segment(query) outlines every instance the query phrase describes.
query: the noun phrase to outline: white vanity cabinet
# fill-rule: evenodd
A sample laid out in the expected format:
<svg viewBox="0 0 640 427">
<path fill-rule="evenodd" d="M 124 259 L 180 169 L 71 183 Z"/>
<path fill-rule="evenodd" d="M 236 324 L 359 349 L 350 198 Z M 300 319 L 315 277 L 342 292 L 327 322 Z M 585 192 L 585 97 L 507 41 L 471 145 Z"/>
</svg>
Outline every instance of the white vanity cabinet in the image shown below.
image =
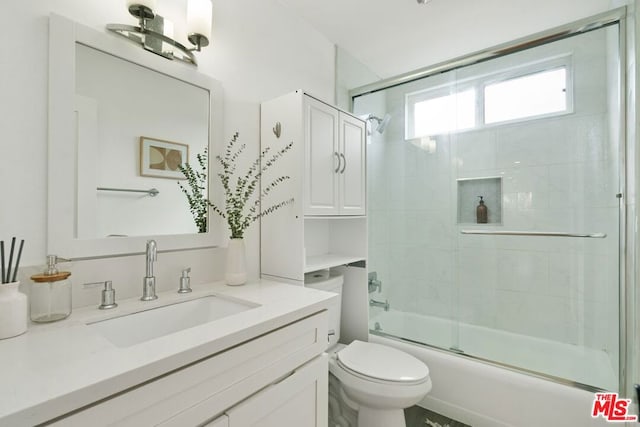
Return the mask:
<svg viewBox="0 0 640 427">
<path fill-rule="evenodd" d="M 304 135 L 304 161 L 305 167 L 304 182 L 304 214 L 308 216 L 319 215 L 365 215 L 365 122 L 307 95 L 301 95 L 304 112 L 302 123 Z M 282 126 L 296 125 L 288 122 L 297 118 L 283 118 Z M 263 110 L 269 110 L 269 103 L 264 103 Z M 301 96 L 297 92 L 289 96 L 297 98 Z"/>
<path fill-rule="evenodd" d="M 328 418 L 328 369 L 326 356 L 320 356 L 302 367 L 291 375 L 272 385 L 227 411 L 229 422 L 229 427 L 280 427 L 284 426 L 307 427 L 326 426 Z"/>
<path fill-rule="evenodd" d="M 178 427 L 207 425 L 211 427 L 236 427 L 290 425 L 305 427 L 327 427 L 328 377 L 326 356 L 321 355 L 326 346 L 327 326 L 327 311 L 322 311 L 313 315 L 193 363 L 135 387 L 125 390 L 102 401 L 44 425 L 67 426 L 149 426 Z M 293 424 L 288 423 L 291 417 L 297 421 Z"/>
</svg>

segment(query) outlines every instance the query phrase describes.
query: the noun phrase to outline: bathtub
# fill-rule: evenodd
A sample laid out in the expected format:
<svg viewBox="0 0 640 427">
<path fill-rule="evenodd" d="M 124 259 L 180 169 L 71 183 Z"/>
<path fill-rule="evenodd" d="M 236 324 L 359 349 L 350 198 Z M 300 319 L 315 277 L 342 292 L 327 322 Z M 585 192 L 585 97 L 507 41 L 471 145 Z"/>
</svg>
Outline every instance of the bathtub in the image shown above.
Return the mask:
<svg viewBox="0 0 640 427">
<path fill-rule="evenodd" d="M 465 352 L 489 360 L 497 360 L 506 365 L 523 366 L 532 371 L 538 370 L 561 377 L 576 375 L 572 380 L 589 384 L 611 384 L 612 389 L 616 388 L 612 365 L 606 353 L 565 344 L 462 323 L 458 324 L 443 319 L 390 310 L 373 313 L 370 322 L 370 341 L 398 348 L 416 356 L 428 365 L 433 383 L 433 389 L 419 405 L 474 427 L 516 426 L 521 427 L 581 427 L 610 425 L 602 418 L 595 419 L 590 416 L 595 393 L 478 360 L 467 356 L 405 341 L 422 342 L 447 348 L 454 342 L 450 339 L 457 336 Z M 375 333 L 376 322 L 380 331 Z M 592 368 L 585 369 L 585 363 Z M 509 352 L 499 350 L 509 348 Z"/>
</svg>

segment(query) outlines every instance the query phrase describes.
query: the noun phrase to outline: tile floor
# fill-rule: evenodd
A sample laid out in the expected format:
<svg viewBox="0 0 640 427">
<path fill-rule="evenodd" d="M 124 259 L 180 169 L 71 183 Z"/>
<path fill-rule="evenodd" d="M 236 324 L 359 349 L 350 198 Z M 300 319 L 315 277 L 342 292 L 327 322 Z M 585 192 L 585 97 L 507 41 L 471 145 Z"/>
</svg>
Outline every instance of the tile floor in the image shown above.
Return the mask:
<svg viewBox="0 0 640 427">
<path fill-rule="evenodd" d="M 473 427 L 461 422 L 453 420 L 447 417 L 428 410 L 418 406 L 415 406 L 405 409 L 405 415 L 407 427 Z"/>
</svg>

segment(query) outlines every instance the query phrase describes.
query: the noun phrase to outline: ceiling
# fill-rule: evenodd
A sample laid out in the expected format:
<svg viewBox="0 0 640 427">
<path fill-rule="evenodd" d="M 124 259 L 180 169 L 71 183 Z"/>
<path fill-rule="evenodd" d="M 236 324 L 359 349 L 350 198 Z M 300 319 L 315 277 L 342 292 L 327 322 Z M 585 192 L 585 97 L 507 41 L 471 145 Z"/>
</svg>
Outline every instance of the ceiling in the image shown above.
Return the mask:
<svg viewBox="0 0 640 427">
<path fill-rule="evenodd" d="M 611 0 L 432 0 L 420 6 L 416 0 L 277 0 L 291 9 L 334 43 L 340 46 L 382 78 L 391 77 L 484 49 L 610 9 Z"/>
</svg>

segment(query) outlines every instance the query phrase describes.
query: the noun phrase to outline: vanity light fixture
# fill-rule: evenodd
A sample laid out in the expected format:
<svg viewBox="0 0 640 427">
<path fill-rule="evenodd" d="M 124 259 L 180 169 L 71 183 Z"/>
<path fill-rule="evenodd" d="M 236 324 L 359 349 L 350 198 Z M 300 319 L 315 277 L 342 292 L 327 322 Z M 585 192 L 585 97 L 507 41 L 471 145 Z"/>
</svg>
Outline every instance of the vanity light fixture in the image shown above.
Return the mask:
<svg viewBox="0 0 640 427">
<path fill-rule="evenodd" d="M 156 0 L 127 0 L 126 4 L 131 15 L 139 20 L 138 26 L 122 24 L 107 24 L 107 29 L 140 45 L 145 49 L 171 60 L 176 59 L 197 66 L 197 61 L 193 51 L 200 52 L 202 48 L 208 46 L 211 36 L 212 12 L 212 5 L 211 0 L 188 0 L 187 7 L 187 28 L 188 34 L 187 38 L 194 47 L 189 49 L 174 39 L 172 22 L 154 12 Z"/>
</svg>

